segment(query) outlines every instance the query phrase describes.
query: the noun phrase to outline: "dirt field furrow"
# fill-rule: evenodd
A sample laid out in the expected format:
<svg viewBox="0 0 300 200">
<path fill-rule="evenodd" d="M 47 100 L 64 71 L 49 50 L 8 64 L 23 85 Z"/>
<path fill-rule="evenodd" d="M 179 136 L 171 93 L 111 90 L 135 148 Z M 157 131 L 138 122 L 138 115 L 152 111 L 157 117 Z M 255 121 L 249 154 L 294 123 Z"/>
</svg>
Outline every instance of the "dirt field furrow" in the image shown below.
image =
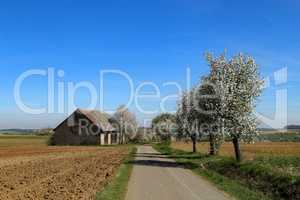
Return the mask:
<svg viewBox="0 0 300 200">
<path fill-rule="evenodd" d="M 59 147 L 55 147 L 59 150 L 53 150 L 46 154 L 44 150 L 28 150 L 30 157 L 27 153 L 23 158 L 21 152 L 14 152 L 11 157 L 0 157 L 0 199 L 69 199 L 90 199 L 112 178 L 128 151 L 127 147 L 109 148 L 87 147 L 60 147 L 64 150 L 62 152 Z"/>
</svg>

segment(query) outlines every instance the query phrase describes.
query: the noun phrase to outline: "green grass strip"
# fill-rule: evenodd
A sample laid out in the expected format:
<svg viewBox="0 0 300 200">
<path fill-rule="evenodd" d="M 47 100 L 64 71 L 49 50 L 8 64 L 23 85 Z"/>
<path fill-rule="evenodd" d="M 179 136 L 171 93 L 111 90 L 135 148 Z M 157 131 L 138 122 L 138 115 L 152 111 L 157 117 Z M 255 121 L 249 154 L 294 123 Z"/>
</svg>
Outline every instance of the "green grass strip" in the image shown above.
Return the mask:
<svg viewBox="0 0 300 200">
<path fill-rule="evenodd" d="M 201 162 L 205 162 L 208 160 L 217 159 L 213 157 L 206 157 L 197 153 L 193 153 L 187 152 L 180 150 L 176 150 L 165 144 L 156 144 L 152 146 L 159 152 L 164 154 L 173 159 L 178 163 L 183 165 L 193 171 L 194 173 L 203 177 L 214 184 L 218 188 L 226 192 L 230 195 L 236 199 L 241 200 L 271 200 L 267 197 L 261 192 L 256 190 L 253 190 L 243 185 L 239 182 L 231 179 L 220 174 L 213 170 L 207 169 L 200 166 Z M 216 158 L 219 159 L 221 158 Z"/>
</svg>

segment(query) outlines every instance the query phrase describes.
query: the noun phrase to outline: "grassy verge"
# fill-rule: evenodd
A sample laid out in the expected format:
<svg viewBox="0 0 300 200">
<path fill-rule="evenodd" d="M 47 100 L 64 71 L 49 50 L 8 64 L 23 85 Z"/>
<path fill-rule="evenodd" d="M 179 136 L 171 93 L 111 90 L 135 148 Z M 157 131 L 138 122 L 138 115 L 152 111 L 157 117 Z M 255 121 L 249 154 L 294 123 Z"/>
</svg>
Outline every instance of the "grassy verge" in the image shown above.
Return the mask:
<svg viewBox="0 0 300 200">
<path fill-rule="evenodd" d="M 197 153 L 191 153 L 180 150 L 176 150 L 171 148 L 167 145 L 161 144 L 157 144 L 153 147 L 160 152 L 174 159 L 179 163 L 190 169 L 197 174 L 203 177 L 212 182 L 220 189 L 226 192 L 237 199 L 244 200 L 266 200 L 273 199 L 268 195 L 266 195 L 262 192 L 254 188 L 249 188 L 246 183 L 245 185 L 242 180 L 236 179 L 232 179 L 232 177 L 228 177 L 224 175 L 217 170 L 213 168 L 212 164 L 216 164 L 223 165 L 227 166 L 229 163 L 233 163 L 234 161 L 228 158 L 218 157 L 219 156 L 210 157 Z M 228 173 L 236 173 L 232 171 Z"/>
<path fill-rule="evenodd" d="M 136 148 L 132 147 L 130 154 L 129 154 L 120 167 L 115 178 L 114 178 L 112 182 L 105 186 L 103 190 L 98 193 L 97 192 L 96 200 L 123 200 L 125 197 L 127 191 L 127 187 L 128 183 L 132 170 L 133 166 L 128 162 L 134 159 L 134 155 L 136 152 Z"/>
</svg>

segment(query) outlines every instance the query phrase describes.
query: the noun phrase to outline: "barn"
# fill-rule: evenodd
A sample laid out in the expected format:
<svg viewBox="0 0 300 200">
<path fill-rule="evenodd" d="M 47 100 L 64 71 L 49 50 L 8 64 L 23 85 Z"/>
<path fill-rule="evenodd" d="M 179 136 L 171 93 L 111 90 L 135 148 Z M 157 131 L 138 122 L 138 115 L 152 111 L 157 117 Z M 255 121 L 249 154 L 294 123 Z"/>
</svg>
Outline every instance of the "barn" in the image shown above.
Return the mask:
<svg viewBox="0 0 300 200">
<path fill-rule="evenodd" d="M 96 110 L 90 110 L 78 109 L 62 122 L 54 129 L 54 133 L 51 139 L 51 143 L 57 145 L 110 145 L 119 143 L 119 134 L 117 128 L 114 124 L 110 123 L 110 115 Z"/>
</svg>

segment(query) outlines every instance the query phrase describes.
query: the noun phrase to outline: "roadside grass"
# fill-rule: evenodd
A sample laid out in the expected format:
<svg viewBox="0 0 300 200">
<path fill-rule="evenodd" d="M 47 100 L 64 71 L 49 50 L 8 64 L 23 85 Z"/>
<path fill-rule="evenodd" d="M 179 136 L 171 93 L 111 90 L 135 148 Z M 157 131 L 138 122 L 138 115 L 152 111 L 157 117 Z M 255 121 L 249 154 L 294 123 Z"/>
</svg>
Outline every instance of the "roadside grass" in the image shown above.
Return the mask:
<svg viewBox="0 0 300 200">
<path fill-rule="evenodd" d="M 266 167 L 272 170 L 273 172 L 278 173 L 286 174 L 291 176 L 298 177 L 300 176 L 300 155 L 297 156 L 293 155 L 285 155 L 287 156 L 279 155 L 270 155 L 266 156 L 258 156 L 255 160 L 256 163 Z"/>
<path fill-rule="evenodd" d="M 114 179 L 108 184 L 104 187 L 102 191 L 98 192 L 96 196 L 96 200 L 121 200 L 125 199 L 125 197 L 130 176 L 132 171 L 133 165 L 131 162 L 134 158 L 134 156 L 136 152 L 136 147 L 132 146 L 129 155 L 124 159 L 123 163 L 118 170 L 118 171 Z"/>
<path fill-rule="evenodd" d="M 165 144 L 157 144 L 153 147 L 160 152 L 174 159 L 179 163 L 190 169 L 194 172 L 204 177 L 215 184 L 220 189 L 226 192 L 237 199 L 244 200 L 257 200 L 280 199 L 300 199 L 300 180 L 299 176 L 294 176 L 276 170 L 276 166 L 297 165 L 299 161 L 296 157 L 281 157 L 277 158 L 273 157 L 253 161 L 247 161 L 240 163 L 236 163 L 235 160 L 229 157 L 215 156 L 209 156 L 199 153 L 192 153 L 181 150 L 173 149 L 169 146 Z"/>
</svg>

